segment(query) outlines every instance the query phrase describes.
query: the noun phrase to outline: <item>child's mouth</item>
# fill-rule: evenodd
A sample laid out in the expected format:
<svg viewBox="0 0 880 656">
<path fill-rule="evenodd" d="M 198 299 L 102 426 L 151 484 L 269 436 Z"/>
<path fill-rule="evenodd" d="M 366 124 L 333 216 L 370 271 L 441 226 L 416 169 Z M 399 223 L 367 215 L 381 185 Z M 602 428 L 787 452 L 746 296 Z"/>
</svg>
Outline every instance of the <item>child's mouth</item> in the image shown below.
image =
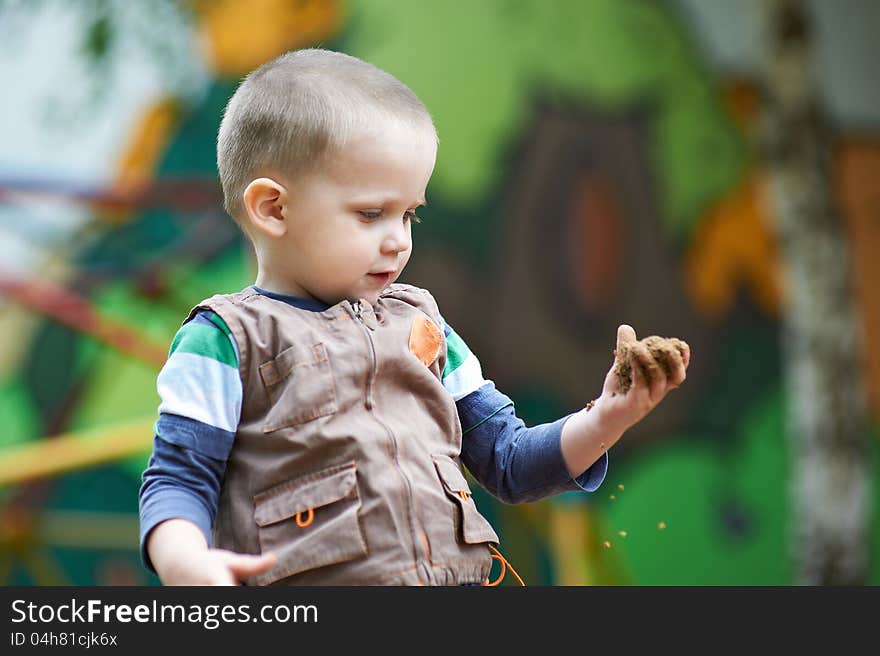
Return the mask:
<svg viewBox="0 0 880 656">
<path fill-rule="evenodd" d="M 380 285 L 384 285 L 390 282 L 393 272 L 385 272 L 383 273 L 371 273 L 367 275 L 376 283 Z"/>
</svg>

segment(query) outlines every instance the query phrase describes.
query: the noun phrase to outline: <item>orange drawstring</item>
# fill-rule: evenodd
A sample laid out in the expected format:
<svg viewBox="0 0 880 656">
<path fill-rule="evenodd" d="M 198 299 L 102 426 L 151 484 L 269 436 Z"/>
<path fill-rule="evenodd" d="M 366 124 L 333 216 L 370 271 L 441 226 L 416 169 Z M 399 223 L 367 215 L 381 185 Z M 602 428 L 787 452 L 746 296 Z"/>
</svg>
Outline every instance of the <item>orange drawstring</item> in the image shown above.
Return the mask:
<svg viewBox="0 0 880 656">
<path fill-rule="evenodd" d="M 493 587 L 499 585 L 504 576 L 506 572 L 506 562 L 502 557 L 492 554 L 490 557 L 497 560 L 501 563 L 501 571 L 497 579 L 493 582 L 489 582 L 488 578 L 483 585 L 489 587 Z"/>
<path fill-rule="evenodd" d="M 512 566 L 496 548 L 489 544 L 488 547 L 493 553 L 489 556 L 493 559 L 498 560 L 501 565 L 501 572 L 495 581 L 491 582 L 487 579 L 483 586 L 490 587 L 498 586 L 504 578 L 508 567 L 515 577 L 521 586 L 525 587 L 525 583 Z"/>
</svg>

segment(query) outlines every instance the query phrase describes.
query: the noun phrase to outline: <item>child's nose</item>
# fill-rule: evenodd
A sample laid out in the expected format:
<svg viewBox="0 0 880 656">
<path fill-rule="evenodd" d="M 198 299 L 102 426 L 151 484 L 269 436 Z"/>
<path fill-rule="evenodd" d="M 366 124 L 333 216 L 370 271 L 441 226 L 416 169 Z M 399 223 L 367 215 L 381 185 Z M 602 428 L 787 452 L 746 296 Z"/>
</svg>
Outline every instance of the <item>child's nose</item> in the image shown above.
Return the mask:
<svg viewBox="0 0 880 656">
<path fill-rule="evenodd" d="M 389 253 L 397 253 L 405 251 L 409 249 L 411 245 L 411 236 L 407 225 L 401 222 L 393 227 L 386 235 L 382 244 L 382 251 Z"/>
</svg>

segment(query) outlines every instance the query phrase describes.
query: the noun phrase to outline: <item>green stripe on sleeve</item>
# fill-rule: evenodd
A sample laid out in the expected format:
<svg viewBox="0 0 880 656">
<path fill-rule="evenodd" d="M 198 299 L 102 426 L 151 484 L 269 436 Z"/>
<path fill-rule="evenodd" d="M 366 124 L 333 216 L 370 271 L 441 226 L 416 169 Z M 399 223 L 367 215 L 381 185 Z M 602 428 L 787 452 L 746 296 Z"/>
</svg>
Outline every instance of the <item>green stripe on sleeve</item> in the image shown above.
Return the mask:
<svg viewBox="0 0 880 656">
<path fill-rule="evenodd" d="M 221 330 L 228 338 L 231 334 L 231 331 L 223 320 L 214 312 L 210 312 L 208 315 L 209 320 Z"/>
<path fill-rule="evenodd" d="M 209 358 L 237 369 L 238 363 L 236 355 L 227 333 L 212 326 L 191 321 L 180 328 L 175 336 L 171 346 L 169 356 L 177 352 L 182 353 L 189 353 Z"/>
<path fill-rule="evenodd" d="M 456 370 L 467 358 L 470 353 L 470 351 L 466 344 L 456 332 L 450 328 L 450 334 L 446 337 L 447 351 L 446 365 L 441 376 L 444 378 Z"/>
</svg>

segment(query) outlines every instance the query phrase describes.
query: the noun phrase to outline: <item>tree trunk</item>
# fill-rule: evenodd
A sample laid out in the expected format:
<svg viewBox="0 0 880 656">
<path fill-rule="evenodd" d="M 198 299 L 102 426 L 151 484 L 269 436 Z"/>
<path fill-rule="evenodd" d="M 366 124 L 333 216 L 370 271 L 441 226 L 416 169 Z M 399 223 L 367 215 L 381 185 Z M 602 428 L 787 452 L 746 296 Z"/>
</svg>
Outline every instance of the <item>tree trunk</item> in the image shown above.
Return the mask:
<svg viewBox="0 0 880 656">
<path fill-rule="evenodd" d="M 818 95 L 810 60 L 810 34 L 806 7 L 796 0 L 772 0 L 765 3 L 766 52 L 763 83 L 766 95 L 761 151 L 769 181 L 769 191 L 785 272 L 785 300 L 781 319 L 788 428 L 791 452 L 794 583 L 800 585 L 860 585 L 867 580 L 872 486 L 867 409 L 860 335 L 854 306 L 847 238 L 832 192 L 832 156 L 830 135 L 819 111 Z"/>
</svg>

